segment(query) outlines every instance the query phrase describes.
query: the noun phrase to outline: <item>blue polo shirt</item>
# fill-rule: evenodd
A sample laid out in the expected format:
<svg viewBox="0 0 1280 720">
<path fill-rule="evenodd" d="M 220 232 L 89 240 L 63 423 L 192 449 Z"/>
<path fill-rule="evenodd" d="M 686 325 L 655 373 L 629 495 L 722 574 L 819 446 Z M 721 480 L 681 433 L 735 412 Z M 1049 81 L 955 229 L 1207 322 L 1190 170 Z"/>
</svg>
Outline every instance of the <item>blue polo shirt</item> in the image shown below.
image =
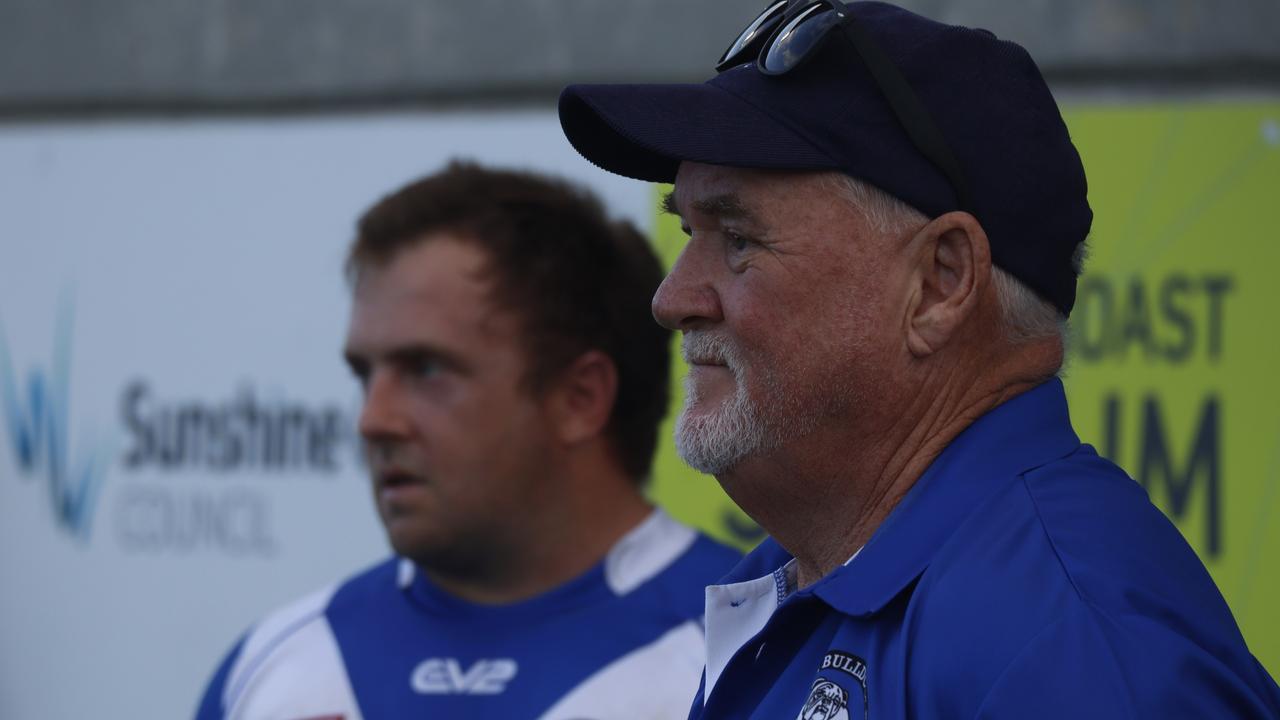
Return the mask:
<svg viewBox="0 0 1280 720">
<path fill-rule="evenodd" d="M 938 457 L 865 546 L 847 563 L 808 588 L 796 590 L 792 557 L 768 539 L 706 596 L 707 667 L 690 718 L 836 720 L 876 718 L 1280 718 L 1280 689 L 1250 653 L 1227 606 L 1200 560 L 1136 482 L 1077 438 L 1071 427 L 1063 387 L 1056 378 L 999 406 L 964 431 Z"/>
</svg>

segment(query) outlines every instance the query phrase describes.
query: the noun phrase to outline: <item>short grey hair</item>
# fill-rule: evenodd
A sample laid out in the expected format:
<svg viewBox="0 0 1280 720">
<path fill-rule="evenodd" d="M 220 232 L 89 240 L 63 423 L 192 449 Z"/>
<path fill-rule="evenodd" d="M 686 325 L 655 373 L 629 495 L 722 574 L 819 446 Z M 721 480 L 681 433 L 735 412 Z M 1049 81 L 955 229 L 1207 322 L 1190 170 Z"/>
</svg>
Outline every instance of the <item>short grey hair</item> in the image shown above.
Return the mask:
<svg viewBox="0 0 1280 720">
<path fill-rule="evenodd" d="M 1065 345 L 1067 338 L 1067 318 L 1051 303 L 1043 299 L 1022 282 L 1001 268 L 993 266 L 992 277 L 1007 340 L 1014 344 L 1055 337 Z M 883 234 L 902 235 L 922 227 L 930 220 L 916 208 L 870 184 L 839 172 L 824 173 L 823 180 L 834 193 L 848 202 L 861 213 L 874 230 Z M 1078 272 L 1083 259 L 1083 242 L 1072 259 Z"/>
</svg>

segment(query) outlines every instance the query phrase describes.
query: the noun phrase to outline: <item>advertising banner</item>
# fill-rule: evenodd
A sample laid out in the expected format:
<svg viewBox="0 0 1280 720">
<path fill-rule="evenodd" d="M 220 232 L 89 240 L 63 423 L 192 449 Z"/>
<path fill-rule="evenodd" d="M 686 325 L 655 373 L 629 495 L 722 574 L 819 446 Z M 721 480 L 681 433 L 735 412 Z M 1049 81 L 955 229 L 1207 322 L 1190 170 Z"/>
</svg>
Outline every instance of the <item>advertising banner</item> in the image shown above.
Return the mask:
<svg viewBox="0 0 1280 720">
<path fill-rule="evenodd" d="M 1208 104 L 1186 107 L 1148 106 L 1074 110 L 1067 120 L 1086 163 L 1096 218 L 1087 270 L 1079 286 L 1066 384 L 1078 432 L 1141 483 L 1199 553 L 1230 605 L 1252 651 L 1273 674 L 1280 673 L 1280 626 L 1273 611 L 1280 605 L 1280 459 L 1280 342 L 1275 331 L 1280 292 L 1273 269 L 1280 260 L 1280 231 L 1271 214 L 1280 192 L 1280 104 Z"/>
</svg>

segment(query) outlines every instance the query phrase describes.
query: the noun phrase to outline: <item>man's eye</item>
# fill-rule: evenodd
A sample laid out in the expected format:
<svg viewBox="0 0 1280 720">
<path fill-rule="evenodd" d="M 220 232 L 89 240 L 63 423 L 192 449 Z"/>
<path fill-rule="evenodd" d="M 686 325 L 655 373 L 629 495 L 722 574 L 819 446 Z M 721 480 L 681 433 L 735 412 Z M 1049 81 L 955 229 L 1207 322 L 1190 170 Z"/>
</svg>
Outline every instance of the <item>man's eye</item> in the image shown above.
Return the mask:
<svg viewBox="0 0 1280 720">
<path fill-rule="evenodd" d="M 427 357 L 411 359 L 406 365 L 405 370 L 410 374 L 417 377 L 430 377 L 438 373 L 441 369 L 441 365 L 438 359 Z"/>
<path fill-rule="evenodd" d="M 726 234 L 729 247 L 735 251 L 742 251 L 747 248 L 751 241 L 747 238 L 735 232 L 729 231 Z"/>
</svg>

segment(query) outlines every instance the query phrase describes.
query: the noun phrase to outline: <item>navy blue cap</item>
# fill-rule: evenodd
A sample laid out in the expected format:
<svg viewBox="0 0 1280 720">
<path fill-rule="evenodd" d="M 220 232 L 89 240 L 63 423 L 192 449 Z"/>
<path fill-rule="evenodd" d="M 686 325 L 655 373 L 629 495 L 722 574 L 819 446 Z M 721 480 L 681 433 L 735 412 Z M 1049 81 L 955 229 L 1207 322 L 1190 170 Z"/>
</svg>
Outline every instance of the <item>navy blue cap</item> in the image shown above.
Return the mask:
<svg viewBox="0 0 1280 720">
<path fill-rule="evenodd" d="M 980 30 L 942 24 L 886 3 L 862 0 L 845 4 L 906 78 L 957 158 L 969 190 L 971 206 L 963 208 L 947 177 L 916 149 L 856 51 L 833 31 L 819 50 L 801 67 L 780 77 L 760 74 L 753 61 L 731 68 L 700 84 L 570 85 L 558 101 L 561 124 L 571 144 L 591 162 L 616 174 L 654 182 L 673 182 L 681 161 L 764 169 L 839 171 L 873 184 L 933 218 L 959 208 L 973 213 L 988 234 L 994 263 L 1022 281 L 1067 315 L 1075 303 L 1077 273 L 1071 257 L 1088 234 L 1092 219 L 1083 167 L 1057 106 L 1034 61 L 1022 47 Z"/>
</svg>

